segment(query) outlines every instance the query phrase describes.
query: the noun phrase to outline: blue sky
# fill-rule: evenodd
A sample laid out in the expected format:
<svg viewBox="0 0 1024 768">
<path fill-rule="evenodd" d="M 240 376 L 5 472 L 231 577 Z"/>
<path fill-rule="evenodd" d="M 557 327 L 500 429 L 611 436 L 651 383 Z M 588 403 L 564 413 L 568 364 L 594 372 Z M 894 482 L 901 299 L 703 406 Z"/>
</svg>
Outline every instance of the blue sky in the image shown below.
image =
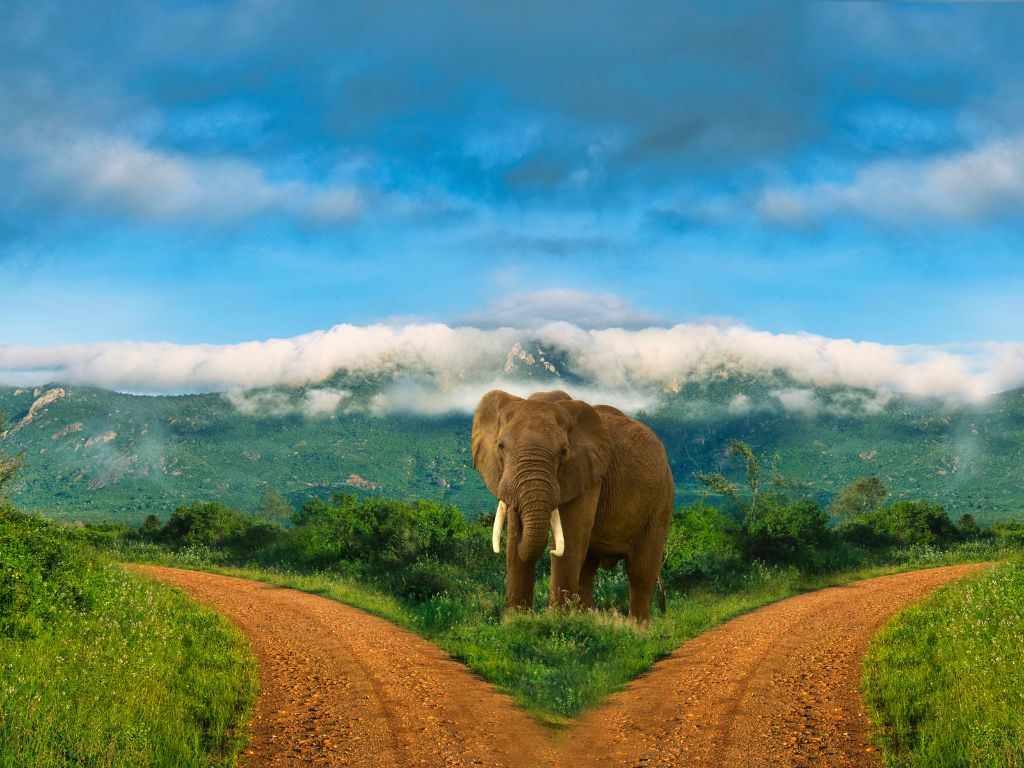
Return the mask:
<svg viewBox="0 0 1024 768">
<path fill-rule="evenodd" d="M 756 3 L 620 3 L 567 4 L 229 2 L 103 3 L 6 2 L 0 19 L 0 345 L 57 345 L 119 340 L 226 343 L 297 335 L 343 323 L 432 321 L 488 327 L 564 319 L 585 327 L 662 325 L 710 320 L 772 331 L 904 345 L 1024 340 L 1024 6 L 1014 4 Z"/>
</svg>

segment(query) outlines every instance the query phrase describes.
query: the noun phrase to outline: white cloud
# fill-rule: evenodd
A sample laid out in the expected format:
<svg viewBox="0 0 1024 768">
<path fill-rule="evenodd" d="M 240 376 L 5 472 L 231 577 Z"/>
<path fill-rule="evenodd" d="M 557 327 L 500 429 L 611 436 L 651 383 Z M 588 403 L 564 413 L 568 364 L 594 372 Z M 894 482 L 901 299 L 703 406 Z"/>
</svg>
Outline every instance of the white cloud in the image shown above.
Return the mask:
<svg viewBox="0 0 1024 768">
<path fill-rule="evenodd" d="M 383 388 L 375 407 L 381 412 L 406 409 L 429 413 L 468 408 L 490 386 L 541 388 L 557 386 L 559 380 L 537 369 L 543 378 L 524 380 L 502 375 L 508 352 L 518 342 L 557 355 L 558 370 L 575 374 L 595 390 L 638 403 L 661 392 L 677 391 L 685 384 L 714 376 L 786 374 L 804 387 L 842 384 L 885 392 L 980 401 L 990 394 L 1024 385 L 1024 343 L 986 343 L 956 346 L 888 345 L 803 334 L 774 334 L 737 326 L 691 324 L 630 330 L 614 328 L 594 330 L 559 321 L 530 330 L 503 328 L 492 330 L 436 324 L 341 326 L 292 338 L 224 345 L 185 345 L 133 342 L 46 347 L 0 346 L 0 381 L 24 385 L 55 381 L 139 392 L 186 392 L 242 390 L 279 385 L 315 385 L 339 370 L 357 376 L 380 375 L 397 383 Z M 307 407 L 325 407 L 337 395 L 326 389 Z M 271 409 L 281 405 L 270 399 L 252 406 Z M 886 394 L 878 396 L 873 407 L 884 407 Z"/>
<path fill-rule="evenodd" d="M 302 410 L 306 415 L 313 416 L 331 415 L 335 413 L 342 402 L 350 398 L 352 393 L 347 390 L 326 388 L 309 390 L 305 394 Z"/>
<path fill-rule="evenodd" d="M 771 393 L 782 405 L 786 411 L 807 415 L 817 412 L 818 404 L 813 390 L 801 388 L 786 388 L 788 389 L 776 390 Z"/>
<path fill-rule="evenodd" d="M 516 292 L 507 294 L 496 300 L 481 311 L 468 315 L 461 320 L 468 324 L 485 327 L 496 327 L 533 328 L 561 321 L 585 328 L 639 327 L 655 324 L 661 319 L 640 309 L 622 297 L 612 293 L 593 293 L 569 289 L 548 289 L 531 292 Z"/>
<path fill-rule="evenodd" d="M 274 391 L 267 391 L 247 392 L 239 390 L 225 392 L 225 398 L 242 413 L 248 415 L 281 416 L 296 412 L 291 400 L 285 393 Z"/>
<path fill-rule="evenodd" d="M 438 387 L 435 382 L 411 379 L 399 381 L 372 397 L 369 408 L 371 413 L 380 416 L 396 413 L 410 413 L 433 416 L 459 412 L 472 413 L 480 401 L 481 395 L 493 389 L 499 389 L 524 398 L 537 391 L 557 389 L 567 389 L 573 397 L 595 404 L 609 403 L 629 414 L 656 406 L 657 398 L 653 392 L 611 390 L 588 386 L 569 386 L 554 380 L 534 381 L 510 380 L 495 377 L 489 381 L 468 382 L 451 387 Z"/>
<path fill-rule="evenodd" d="M 301 399 L 292 398 L 285 392 L 273 390 L 259 390 L 255 391 L 231 390 L 225 393 L 225 398 L 241 412 L 248 415 L 277 416 L 300 414 L 312 417 L 329 416 L 336 413 L 340 404 L 351 397 L 352 392 L 340 389 L 323 388 L 306 390 Z"/>
<path fill-rule="evenodd" d="M 733 397 L 728 404 L 728 410 L 731 414 L 740 416 L 747 415 L 752 409 L 751 399 L 748 395 L 741 393 Z"/>
<path fill-rule="evenodd" d="M 882 161 L 867 165 L 846 182 L 816 182 L 800 186 L 767 188 L 760 196 L 757 207 L 766 218 L 786 224 L 807 224 L 837 214 L 849 213 L 896 225 L 922 220 L 972 222 L 1024 210 L 1024 140 L 1023 136 L 990 141 L 966 150 L 923 159 Z"/>
<path fill-rule="evenodd" d="M 350 220 L 364 208 L 364 193 L 355 185 L 342 181 L 313 184 L 301 179 L 270 179 L 262 169 L 247 161 L 231 158 L 203 158 L 149 147 L 132 138 L 100 133 L 76 132 L 28 123 L 7 136 L 0 151 L 24 166 L 30 184 L 40 193 L 64 199 L 80 207 L 118 210 L 146 220 L 165 220 L 185 217 L 210 222 L 232 221 L 269 213 L 290 214 L 314 223 L 329 223 Z"/>
</svg>

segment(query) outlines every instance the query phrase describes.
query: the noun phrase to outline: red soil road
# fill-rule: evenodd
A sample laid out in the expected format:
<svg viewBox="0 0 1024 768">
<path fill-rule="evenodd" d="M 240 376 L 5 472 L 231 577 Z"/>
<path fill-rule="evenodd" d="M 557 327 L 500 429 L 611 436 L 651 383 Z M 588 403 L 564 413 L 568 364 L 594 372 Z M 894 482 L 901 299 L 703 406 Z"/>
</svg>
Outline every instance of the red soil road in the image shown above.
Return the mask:
<svg viewBox="0 0 1024 768">
<path fill-rule="evenodd" d="M 199 572 L 144 566 L 138 570 L 180 588 L 223 613 L 249 636 L 260 670 L 260 694 L 243 765 L 249 768 L 268 766 L 573 766 L 713 767 L 750 766 L 864 767 L 877 765 L 858 688 L 860 663 L 870 637 L 894 612 L 982 566 L 964 565 L 880 577 L 794 597 L 743 615 L 685 644 L 566 731 L 553 735 L 495 690 L 430 643 L 383 620 L 329 599 L 251 581 Z"/>
</svg>

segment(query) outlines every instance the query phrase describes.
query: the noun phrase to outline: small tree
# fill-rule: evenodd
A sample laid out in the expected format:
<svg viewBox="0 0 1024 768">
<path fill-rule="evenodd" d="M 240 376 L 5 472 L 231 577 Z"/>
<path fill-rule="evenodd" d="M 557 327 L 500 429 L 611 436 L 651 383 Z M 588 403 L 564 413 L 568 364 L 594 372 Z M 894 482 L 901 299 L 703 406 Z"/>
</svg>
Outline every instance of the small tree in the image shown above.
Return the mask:
<svg viewBox="0 0 1024 768">
<path fill-rule="evenodd" d="M 279 525 L 284 525 L 292 516 L 293 510 L 284 497 L 278 490 L 274 489 L 267 492 L 264 497 L 261 505 L 257 512 L 257 517 L 268 522 Z"/>
<path fill-rule="evenodd" d="M 141 537 L 147 539 L 155 539 L 159 535 L 161 528 L 161 524 L 159 518 L 153 514 L 148 514 L 139 527 L 138 532 Z"/>
<path fill-rule="evenodd" d="M 966 513 L 959 518 L 958 527 L 962 534 L 969 536 L 976 536 L 981 533 L 981 528 L 972 514 Z"/>
<path fill-rule="evenodd" d="M 740 488 L 719 472 L 705 473 L 699 472 L 694 475 L 695 479 L 706 487 L 705 495 L 719 495 L 727 497 L 739 506 L 746 520 L 753 520 L 759 515 L 759 499 L 762 489 L 762 476 L 766 466 L 768 471 L 770 486 L 773 491 L 782 493 L 803 488 L 805 484 L 783 474 L 781 470 L 781 453 L 775 452 L 768 460 L 764 455 L 758 456 L 744 441 L 733 439 L 726 450 L 726 455 L 742 458 L 745 472 L 746 498 L 742 497 Z"/>
<path fill-rule="evenodd" d="M 854 520 L 865 514 L 881 508 L 888 494 L 888 490 L 875 476 L 857 478 L 839 492 L 828 509 L 830 515 L 835 522 L 840 523 Z"/>
<path fill-rule="evenodd" d="M 807 567 L 817 567 L 820 559 L 815 550 L 828 543 L 827 515 L 820 508 L 816 500 L 792 492 L 805 488 L 804 484 L 784 475 L 780 470 L 781 456 L 777 452 L 768 460 L 758 455 L 743 441 L 733 440 L 726 451 L 728 455 L 743 458 L 746 492 L 719 473 L 699 473 L 694 476 L 707 488 L 708 495 L 724 495 L 737 504 L 742 513 L 742 529 L 744 549 L 748 558 L 796 564 Z M 769 485 L 765 489 L 761 481 L 767 467 Z"/>
</svg>

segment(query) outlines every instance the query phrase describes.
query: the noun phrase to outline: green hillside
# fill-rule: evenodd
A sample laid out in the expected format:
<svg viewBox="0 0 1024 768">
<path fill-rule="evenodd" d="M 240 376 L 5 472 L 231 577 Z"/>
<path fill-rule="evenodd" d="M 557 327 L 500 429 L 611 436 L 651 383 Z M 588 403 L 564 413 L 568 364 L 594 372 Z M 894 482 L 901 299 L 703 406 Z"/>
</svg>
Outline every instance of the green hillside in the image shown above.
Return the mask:
<svg viewBox="0 0 1024 768">
<path fill-rule="evenodd" d="M 52 385 L 32 390 L 0 387 L 0 412 L 8 415 L 8 427 L 0 441 L 4 452 L 26 451 L 25 464 L 12 494 L 17 503 L 60 519 L 140 521 L 150 511 L 164 517 L 179 503 L 215 499 L 245 509 L 257 508 L 269 488 L 281 491 L 293 504 L 338 490 L 449 500 L 469 514 L 491 510 L 494 502 L 471 466 L 468 450 L 471 416 L 461 414 L 444 416 L 372 415 L 373 399 L 384 383 L 336 378 L 329 384 L 346 389 L 341 406 L 308 415 L 309 388 L 267 390 L 229 399 L 226 395 L 136 396 L 83 387 Z M 1002 394 L 978 408 L 879 396 L 865 390 L 808 387 L 780 378 L 757 380 L 725 376 L 657 397 L 657 405 L 641 415 L 665 440 L 682 498 L 697 494 L 694 471 L 731 470 L 724 448 L 736 437 L 762 452 L 781 452 L 783 471 L 806 482 L 824 502 L 853 478 L 875 474 L 897 495 L 938 500 L 955 516 L 970 511 L 982 522 L 1022 515 L 1024 504 L 1024 389 Z M 564 379 L 536 381 L 538 390 L 567 385 Z"/>
</svg>

